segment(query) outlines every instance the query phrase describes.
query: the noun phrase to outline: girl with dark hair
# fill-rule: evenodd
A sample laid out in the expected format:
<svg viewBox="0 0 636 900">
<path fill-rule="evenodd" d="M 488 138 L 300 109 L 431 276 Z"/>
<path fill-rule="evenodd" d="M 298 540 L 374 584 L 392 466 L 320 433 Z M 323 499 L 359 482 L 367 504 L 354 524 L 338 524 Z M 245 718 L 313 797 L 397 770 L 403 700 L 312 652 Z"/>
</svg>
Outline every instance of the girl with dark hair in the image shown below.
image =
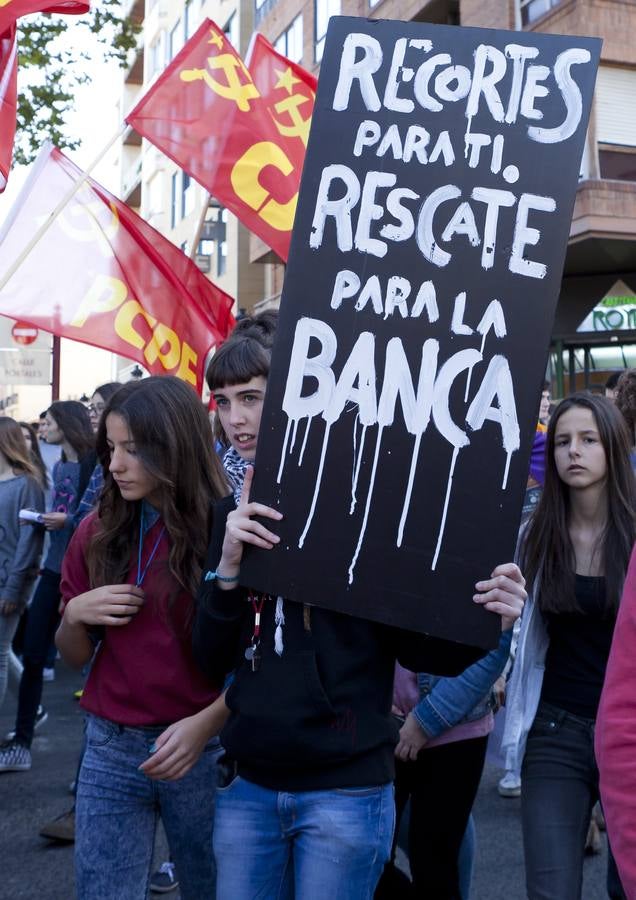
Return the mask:
<svg viewBox="0 0 636 900">
<path fill-rule="evenodd" d="M 43 514 L 42 521 L 46 529 L 51 532 L 49 546 L 42 571 L 29 610 L 23 645 L 23 671 L 20 683 L 15 733 L 11 741 L 0 750 L 0 772 L 29 770 L 31 766 L 31 744 L 42 693 L 43 673 L 47 652 L 59 620 L 61 564 L 73 530 L 66 520 L 72 516 L 95 463 L 94 440 L 88 413 L 83 404 L 77 401 L 55 401 L 46 413 L 47 442 L 62 445 L 62 457 L 53 468 L 52 510 Z M 22 527 L 40 529 L 40 524 L 30 524 Z"/>
<path fill-rule="evenodd" d="M 602 396 L 578 392 L 560 403 L 550 421 L 547 437 L 546 476 L 542 497 L 520 540 L 520 556 L 531 590 L 523 616 L 515 663 L 507 694 L 504 745 L 507 769 L 522 767 L 522 816 L 528 897 L 573 900 L 581 895 L 583 853 L 591 810 L 598 797 L 598 772 L 594 758 L 594 726 L 622 588 L 635 536 L 635 492 L 627 430 L 615 405 Z"/>
<path fill-rule="evenodd" d="M 77 528 L 82 520 L 97 504 L 104 482 L 104 472 L 101 462 L 97 461 L 77 508 L 72 517 L 72 528 Z M 114 382 L 103 384 L 94 390 L 88 409 L 92 429 L 96 435 L 100 421 L 107 404 L 116 392 L 122 387 L 121 383 Z"/>
<path fill-rule="evenodd" d="M 20 526 L 19 513 L 23 508 L 44 512 L 44 498 L 38 470 L 34 464 L 26 444 L 20 424 L 8 417 L 0 417 L 0 708 L 6 691 L 9 655 L 12 641 L 36 574 L 42 547 L 42 531 Z"/>
<path fill-rule="evenodd" d="M 188 385 L 174 377 L 153 377 L 122 386 L 106 405 L 97 435 L 97 449 L 106 477 L 97 511 L 84 518 L 69 547 L 63 569 L 62 593 L 66 608 L 55 641 L 69 665 L 80 668 L 94 658 L 81 703 L 87 713 L 86 750 L 80 771 L 76 805 L 76 881 L 79 900 L 146 897 L 153 849 L 156 820 L 161 815 L 180 880 L 181 896 L 193 900 L 214 896 L 214 869 L 211 846 L 218 741 L 209 740 L 218 732 L 222 701 L 213 703 L 220 691 L 196 669 L 191 650 L 193 595 L 200 580 L 212 518 L 212 505 L 226 490 L 220 463 L 212 450 L 209 423 L 199 399 Z"/>
<path fill-rule="evenodd" d="M 230 715 L 221 735 L 226 754 L 221 770 L 214 835 L 219 900 L 252 900 L 256 897 L 345 897 L 370 899 L 390 850 L 394 819 L 393 752 L 398 732 L 390 716 L 392 682 L 396 656 L 412 668 L 423 666 L 453 676 L 482 655 L 478 649 L 403 631 L 317 607 L 266 597 L 252 597 L 239 584 L 239 568 L 244 548 L 248 543 L 270 549 L 279 539 L 273 530 L 282 514 L 264 505 L 248 501 L 270 360 L 269 349 L 245 324 L 214 355 L 206 376 L 231 448 L 224 460 L 234 491 L 218 504 L 197 610 L 193 641 L 198 662 L 211 678 L 222 679 L 229 670 L 236 669 L 235 679 L 225 694 Z M 476 601 L 502 616 L 508 628 L 519 614 L 525 594 L 521 573 L 513 564 L 497 567 L 491 579 L 478 583 Z"/>
<path fill-rule="evenodd" d="M 97 387 L 93 393 L 88 406 L 88 410 L 93 431 L 97 433 L 101 417 L 106 406 L 112 397 L 122 386 L 120 382 L 110 382 Z"/>
<path fill-rule="evenodd" d="M 35 430 L 31 424 L 22 421 L 18 423 L 22 431 L 33 464 L 37 471 L 37 478 L 42 488 L 45 490 L 49 487 L 49 476 L 40 449 L 39 444 Z"/>
</svg>

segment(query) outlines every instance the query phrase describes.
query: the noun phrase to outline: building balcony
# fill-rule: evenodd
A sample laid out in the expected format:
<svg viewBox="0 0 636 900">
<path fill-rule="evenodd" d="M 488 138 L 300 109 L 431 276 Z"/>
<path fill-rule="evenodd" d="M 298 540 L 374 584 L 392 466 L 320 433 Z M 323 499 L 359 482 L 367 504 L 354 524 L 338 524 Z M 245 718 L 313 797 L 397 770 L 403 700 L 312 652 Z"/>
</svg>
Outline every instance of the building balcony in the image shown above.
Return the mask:
<svg viewBox="0 0 636 900">
<path fill-rule="evenodd" d="M 125 133 L 123 140 L 123 144 L 127 146 L 140 147 L 142 143 L 142 138 L 140 134 L 131 127 Z"/>
<path fill-rule="evenodd" d="M 281 263 L 283 262 L 276 252 L 271 249 L 267 244 L 254 234 L 250 232 L 249 239 L 249 259 L 250 263 L 258 263 L 262 264 L 271 263 Z"/>
<path fill-rule="evenodd" d="M 144 49 L 141 34 L 138 39 L 139 45 L 134 52 L 134 56 L 124 76 L 124 83 L 130 85 L 139 85 L 143 84 L 144 66 Z"/>
<path fill-rule="evenodd" d="M 599 180 L 590 179 L 579 183 L 563 273 L 563 277 L 553 333 L 560 338 L 576 340 L 578 327 L 584 319 L 618 282 L 624 282 L 636 289 L 636 182 L 603 179 Z"/>
<path fill-rule="evenodd" d="M 406 21 L 418 21 L 436 24 L 459 24 L 459 0 L 376 0 L 370 3 L 369 17 L 375 19 L 396 19 Z"/>
<path fill-rule="evenodd" d="M 632 0 L 571 0 L 517 0 L 517 14 L 519 26 L 527 30 L 534 30 L 549 33 L 580 35 L 602 38 L 604 42 L 601 55 L 603 61 L 636 66 L 636 43 L 633 39 L 634 31 L 636 27 L 636 3 Z"/>
<path fill-rule="evenodd" d="M 570 242 L 579 241 L 587 236 L 599 236 L 636 241 L 636 181 L 600 179 L 581 181 L 577 192 L 570 234 Z"/>
<path fill-rule="evenodd" d="M 123 175 L 121 196 L 124 202 L 128 204 L 131 208 L 137 209 L 141 206 L 142 162 L 141 155 L 138 159 Z"/>
</svg>

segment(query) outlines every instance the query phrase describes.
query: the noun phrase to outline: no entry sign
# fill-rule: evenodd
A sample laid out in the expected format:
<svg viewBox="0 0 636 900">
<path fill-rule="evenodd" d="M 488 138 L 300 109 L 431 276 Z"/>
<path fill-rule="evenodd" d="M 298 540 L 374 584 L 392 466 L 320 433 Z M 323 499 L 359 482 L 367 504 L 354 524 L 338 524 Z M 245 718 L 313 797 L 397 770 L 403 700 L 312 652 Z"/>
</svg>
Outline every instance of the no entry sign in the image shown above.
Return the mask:
<svg viewBox="0 0 636 900">
<path fill-rule="evenodd" d="M 24 322 L 17 321 L 11 328 L 11 334 L 14 342 L 20 345 L 29 345 L 36 341 L 39 333 L 38 329 Z"/>
</svg>

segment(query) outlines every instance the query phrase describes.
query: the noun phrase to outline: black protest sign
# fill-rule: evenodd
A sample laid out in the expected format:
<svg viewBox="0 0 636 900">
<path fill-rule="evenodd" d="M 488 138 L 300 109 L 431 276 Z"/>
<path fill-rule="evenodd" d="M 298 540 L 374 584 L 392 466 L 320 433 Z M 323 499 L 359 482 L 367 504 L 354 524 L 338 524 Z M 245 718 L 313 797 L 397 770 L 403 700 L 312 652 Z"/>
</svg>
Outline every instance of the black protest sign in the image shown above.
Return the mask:
<svg viewBox="0 0 636 900">
<path fill-rule="evenodd" d="M 473 603 L 474 583 L 513 556 L 554 312 L 558 294 L 600 48 L 599 40 L 338 17 L 330 21 L 281 305 L 280 321 L 259 437 L 253 498 L 282 510 L 280 547 L 245 555 L 242 582 L 269 593 L 472 644 L 494 646 L 500 622 Z"/>
</svg>

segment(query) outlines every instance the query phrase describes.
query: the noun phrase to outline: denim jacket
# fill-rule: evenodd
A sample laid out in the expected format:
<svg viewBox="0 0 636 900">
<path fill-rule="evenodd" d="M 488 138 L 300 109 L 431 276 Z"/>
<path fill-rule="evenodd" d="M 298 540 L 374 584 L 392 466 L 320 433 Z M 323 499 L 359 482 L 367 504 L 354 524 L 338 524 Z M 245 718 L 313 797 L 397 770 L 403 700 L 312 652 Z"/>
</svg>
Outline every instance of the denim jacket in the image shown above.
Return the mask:
<svg viewBox="0 0 636 900">
<path fill-rule="evenodd" d="M 456 677 L 444 677 L 420 672 L 417 677 L 420 694 L 420 701 L 412 711 L 419 725 L 429 738 L 434 738 L 456 725 L 478 720 L 487 714 L 492 707 L 491 688 L 505 667 L 509 655 L 513 629 L 501 633 L 498 647 Z"/>
</svg>

